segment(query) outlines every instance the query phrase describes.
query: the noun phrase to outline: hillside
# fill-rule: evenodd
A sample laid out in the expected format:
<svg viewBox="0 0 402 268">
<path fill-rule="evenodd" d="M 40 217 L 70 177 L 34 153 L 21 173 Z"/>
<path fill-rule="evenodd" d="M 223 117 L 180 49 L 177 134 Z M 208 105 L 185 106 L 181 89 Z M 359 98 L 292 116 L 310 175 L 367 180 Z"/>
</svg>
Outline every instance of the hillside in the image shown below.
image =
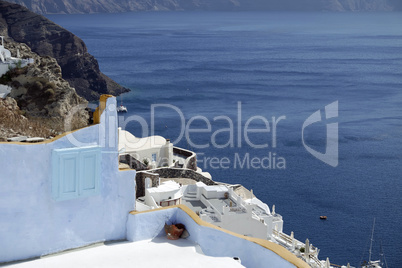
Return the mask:
<svg viewBox="0 0 402 268">
<path fill-rule="evenodd" d="M 117 95 L 128 90 L 115 82 L 100 71 L 97 60 L 88 53 L 86 45 L 80 38 L 44 17 L 33 12 L 19 5 L 9 3 L 4 1 L 0 1 L 0 34 L 13 41 L 27 44 L 32 51 L 43 57 L 48 56 L 56 59 L 61 68 L 62 76 L 76 91 L 81 96 L 88 100 L 98 100 L 100 94 L 110 94 Z M 47 4 L 52 1 L 46 1 Z"/>
<path fill-rule="evenodd" d="M 131 11 L 172 11 L 195 10 L 228 11 L 257 10 L 281 10 L 304 11 L 402 11 L 402 2 L 398 0 L 110 0 L 83 0 L 79 1 L 73 0 L 60 0 L 56 1 L 48 0 L 9 0 L 12 2 L 20 4 L 39 14 L 65 13 L 69 14 L 76 13 L 124 12 Z"/>
<path fill-rule="evenodd" d="M 89 114 L 85 109 L 88 101 L 77 95 L 76 91 L 61 76 L 61 69 L 56 60 L 48 56 L 42 57 L 35 53 L 25 44 L 18 43 L 8 39 L 4 44 L 5 48 L 9 50 L 12 55 L 16 55 L 18 50 L 22 58 L 30 58 L 34 59 L 34 63 L 22 68 L 18 67 L 9 71 L 0 78 L 0 84 L 5 85 L 11 88 L 10 96 L 5 99 L 0 99 L 0 141 L 16 136 L 24 136 L 48 138 L 69 130 L 83 127 L 87 125 L 89 120 Z M 66 122 L 71 122 L 71 128 L 66 129 Z M 76 111 L 73 115 L 70 111 Z"/>
</svg>

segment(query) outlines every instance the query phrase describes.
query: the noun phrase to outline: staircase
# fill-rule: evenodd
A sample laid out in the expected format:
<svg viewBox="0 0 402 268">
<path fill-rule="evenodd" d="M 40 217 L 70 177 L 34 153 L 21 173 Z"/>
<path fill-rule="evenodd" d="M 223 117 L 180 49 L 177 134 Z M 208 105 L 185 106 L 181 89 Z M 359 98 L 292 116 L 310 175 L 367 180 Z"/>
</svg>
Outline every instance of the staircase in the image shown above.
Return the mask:
<svg viewBox="0 0 402 268">
<path fill-rule="evenodd" d="M 189 201 L 193 200 L 197 200 L 197 193 L 195 192 L 186 192 L 184 196 L 183 197 L 184 200 L 191 200 Z"/>
<path fill-rule="evenodd" d="M 188 185 L 183 197 L 184 200 L 189 200 L 189 201 L 193 200 L 197 200 L 197 186 L 195 185 Z"/>
</svg>

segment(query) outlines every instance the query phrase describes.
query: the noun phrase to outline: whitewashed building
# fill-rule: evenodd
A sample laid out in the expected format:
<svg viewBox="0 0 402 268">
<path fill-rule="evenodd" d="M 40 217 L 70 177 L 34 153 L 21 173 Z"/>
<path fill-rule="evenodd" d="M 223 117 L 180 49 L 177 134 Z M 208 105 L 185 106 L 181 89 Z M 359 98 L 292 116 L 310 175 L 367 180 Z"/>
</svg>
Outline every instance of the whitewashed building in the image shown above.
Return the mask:
<svg viewBox="0 0 402 268">
<path fill-rule="evenodd" d="M 183 192 L 181 187 L 178 183 L 171 181 L 167 181 L 156 187 L 146 187 L 145 192 L 145 202 L 149 207 L 148 209 L 178 205 L 182 203 Z"/>
<path fill-rule="evenodd" d="M 232 187 L 225 185 L 206 185 L 202 182 L 198 182 L 193 185 L 186 185 L 182 186 L 172 181 L 167 181 L 156 187 L 146 187 L 145 192 L 145 198 L 140 198 L 136 203 L 137 210 L 142 211 L 178 204 L 184 204 L 197 214 L 203 221 L 244 236 L 267 240 L 284 247 L 298 257 L 306 261 L 311 267 L 324 268 L 332 267 L 328 260 L 318 260 L 319 249 L 313 246 L 307 239 L 305 243 L 295 239 L 293 232 L 289 235 L 283 232 L 283 217 L 275 212 L 275 205 L 272 206 L 272 210 L 264 203 L 254 196 L 250 199 L 244 199 L 235 192 Z"/>
<path fill-rule="evenodd" d="M 156 168 L 166 166 L 173 166 L 173 144 L 169 140 L 164 138 L 161 136 L 152 136 L 141 138 L 136 137 L 128 131 L 123 130 L 119 127 L 119 146 L 118 146 L 120 155 L 130 154 L 130 155 L 139 161 L 148 163 L 151 168 Z"/>
<path fill-rule="evenodd" d="M 34 62 L 34 60 L 32 59 L 21 59 L 19 53 L 17 53 L 16 57 L 12 57 L 11 52 L 4 47 L 4 37 L 0 36 L 1 41 L 0 44 L 0 77 L 6 73 L 11 69 L 18 67 L 22 68 L 29 64 Z"/>
<path fill-rule="evenodd" d="M 56 265 L 63 267 L 105 267 L 105 263 L 111 263 L 120 267 L 144 266 L 151 267 L 161 267 L 161 259 L 148 257 L 158 254 L 158 250 L 166 250 L 163 267 L 177 267 L 178 260 L 171 257 L 183 254 L 182 245 L 193 247 L 196 252 L 192 260 L 204 263 L 195 267 L 249 267 L 308 268 L 308 264 L 284 248 L 269 241 L 242 236 L 217 227 L 201 219 L 186 206 L 181 205 L 142 212 L 135 211 L 135 170 L 118 168 L 118 141 L 116 99 L 107 95 L 102 95 L 100 105 L 95 112 L 93 125 L 38 143 L 0 142 L 0 227 L 0 265 L 5 264 L 16 267 L 52 267 Z M 164 225 L 171 222 L 184 224 L 190 236 L 184 241 L 175 243 L 167 240 L 164 230 Z M 182 194 L 171 184 L 167 184 L 166 195 L 160 191 L 148 191 L 160 204 L 166 199 L 180 199 Z M 197 192 L 213 200 L 225 194 L 223 188 L 207 188 L 197 184 Z M 93 247 L 63 254 L 51 255 L 47 258 L 38 258 L 45 255 L 90 245 L 96 242 L 124 240 L 113 245 Z M 31 258 L 37 259 L 15 263 L 7 262 L 22 261 Z M 240 264 L 234 257 L 241 260 Z M 174 243 L 178 246 L 170 247 Z"/>
<path fill-rule="evenodd" d="M 102 112 L 98 123 L 57 137 L 53 139 L 38 143 L 0 142 L 0 227 L 0 263 L 36 257 L 101 241 L 126 239 L 126 222 L 128 213 L 135 208 L 135 170 L 119 171 L 118 164 L 117 137 L 117 116 L 116 111 L 105 108 L 115 104 L 117 99 L 102 96 L 101 102 Z"/>
</svg>

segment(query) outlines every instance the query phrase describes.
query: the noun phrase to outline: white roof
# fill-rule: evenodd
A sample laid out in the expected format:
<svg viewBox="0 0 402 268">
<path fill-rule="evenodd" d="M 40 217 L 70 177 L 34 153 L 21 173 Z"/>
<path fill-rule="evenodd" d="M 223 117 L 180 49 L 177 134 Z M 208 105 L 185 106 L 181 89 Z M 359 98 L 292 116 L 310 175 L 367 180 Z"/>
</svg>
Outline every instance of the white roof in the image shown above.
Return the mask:
<svg viewBox="0 0 402 268">
<path fill-rule="evenodd" d="M 205 188 L 206 191 L 210 191 L 223 192 L 227 192 L 228 190 L 228 188 L 226 186 L 222 185 L 206 185 L 202 187 Z"/>
<path fill-rule="evenodd" d="M 151 193 L 162 192 L 170 192 L 175 191 L 180 189 L 180 185 L 177 183 L 173 181 L 165 181 L 157 187 L 148 188 L 147 190 Z"/>
<path fill-rule="evenodd" d="M 227 192 L 229 190 L 227 186 L 223 185 L 207 185 L 202 182 L 197 182 L 196 184 L 198 188 L 203 188 L 207 191 L 225 192 Z"/>
<path fill-rule="evenodd" d="M 96 246 L 75 251 L 72 251 L 21 263 L 10 265 L 10 267 L 17 267 L 21 268 L 26 267 L 32 268 L 55 267 L 59 268 L 82 267 L 91 267 L 102 268 L 117 267 L 121 268 L 130 267 L 137 267 L 158 268 L 163 267 L 186 268 L 190 267 L 194 268 L 209 267 L 231 268 L 244 267 L 230 257 L 212 257 L 204 255 L 198 245 L 187 239 L 169 240 L 164 237 L 158 237 L 151 240 L 147 240 L 133 243 L 129 242 L 122 242 L 113 244 Z"/>
<path fill-rule="evenodd" d="M 118 148 L 120 152 L 123 148 L 126 153 L 129 152 L 133 152 L 150 149 L 151 148 L 159 148 L 165 145 L 166 145 L 166 139 L 161 136 L 151 136 L 143 138 L 139 138 L 134 136 L 134 135 L 127 131 L 123 130 L 119 128 L 119 144 Z"/>
</svg>

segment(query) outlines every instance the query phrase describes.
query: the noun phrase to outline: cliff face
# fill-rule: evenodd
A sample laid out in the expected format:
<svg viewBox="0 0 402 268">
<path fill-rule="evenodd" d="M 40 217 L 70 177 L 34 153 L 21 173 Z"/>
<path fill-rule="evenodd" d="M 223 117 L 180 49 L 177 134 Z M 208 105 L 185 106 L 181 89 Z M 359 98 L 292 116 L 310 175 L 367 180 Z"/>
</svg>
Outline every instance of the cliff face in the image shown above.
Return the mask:
<svg viewBox="0 0 402 268">
<path fill-rule="evenodd" d="M 293 10 L 312 11 L 316 10 L 337 11 L 379 11 L 402 10 L 402 2 L 399 0 L 83 0 L 79 1 L 73 0 L 60 0 L 56 1 L 48 0 L 8 0 L 11 2 L 17 3 L 27 7 L 33 11 L 40 14 L 63 13 L 87 13 L 110 12 L 115 12 L 163 10 L 246 10 Z"/>
<path fill-rule="evenodd" d="M 100 94 L 111 94 L 116 95 L 129 90 L 119 85 L 111 79 L 100 72 L 97 60 L 93 56 L 88 53 L 86 46 L 82 40 L 70 32 L 59 26 L 42 16 L 34 13 L 23 7 L 0 0 L 0 34 L 10 38 L 19 43 L 25 43 L 36 53 L 40 56 L 47 56 L 55 58 L 60 66 L 62 71 L 62 76 L 71 86 L 75 88 L 77 93 L 88 100 L 98 100 Z M 51 4 L 55 7 L 56 4 L 52 1 L 45 1 L 40 5 L 40 1 L 31 2 L 31 5 L 46 6 Z"/>
<path fill-rule="evenodd" d="M 114 13 L 118 12 L 137 11 L 157 11 L 180 10 L 230 10 L 237 6 L 238 6 L 238 0 L 111 0 L 83 0 L 79 1 L 71 0 L 58 0 L 60 1 L 44 0 L 35 1 L 29 0 L 12 0 L 11 2 L 19 4 L 26 7 L 35 12 L 41 14 L 64 13 L 68 14 L 77 13 L 93 13 L 110 12 Z"/>
<path fill-rule="evenodd" d="M 10 95 L 16 102 L 22 114 L 40 123 L 45 127 L 51 129 L 54 134 L 79 128 L 86 126 L 89 118 L 88 113 L 85 109 L 88 101 L 77 95 L 75 89 L 70 86 L 68 82 L 63 79 L 61 75 L 61 69 L 56 60 L 48 56 L 42 57 L 33 52 L 27 45 L 6 40 L 5 46 L 14 56 L 19 51 L 22 58 L 33 58 L 35 62 L 23 68 L 17 68 L 10 71 L 0 78 L 0 83 L 8 85 L 12 88 Z M 71 120 L 71 129 L 66 129 L 65 124 Z M 4 117 L 0 124 L 3 125 L 8 121 Z M 74 114 L 69 112 L 74 111 Z"/>
</svg>

